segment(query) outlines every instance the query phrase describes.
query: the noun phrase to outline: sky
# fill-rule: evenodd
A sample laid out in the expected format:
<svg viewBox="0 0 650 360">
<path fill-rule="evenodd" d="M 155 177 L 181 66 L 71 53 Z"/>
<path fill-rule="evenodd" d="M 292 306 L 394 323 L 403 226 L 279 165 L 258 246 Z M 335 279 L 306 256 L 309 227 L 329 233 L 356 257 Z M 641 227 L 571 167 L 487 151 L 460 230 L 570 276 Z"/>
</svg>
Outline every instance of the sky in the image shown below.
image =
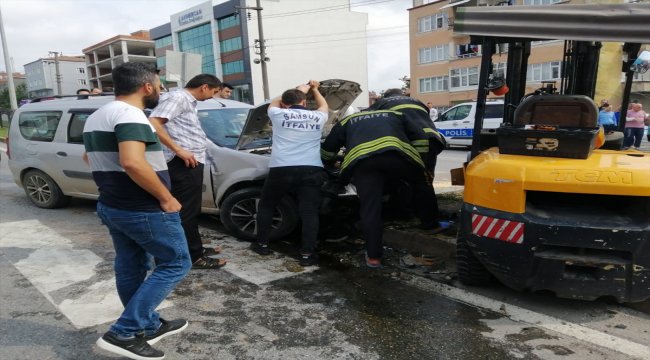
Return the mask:
<svg viewBox="0 0 650 360">
<path fill-rule="evenodd" d="M 169 16 L 206 1 L 201 0 L 2 0 L 0 4 L 9 53 L 13 61 L 14 71 L 24 72 L 23 65 L 49 56 L 48 52 L 55 51 L 65 55 L 82 55 L 82 49 L 119 34 L 127 34 L 142 29 L 146 30 L 169 22 Z M 368 12 L 368 48 L 369 90 L 379 92 L 388 88 L 401 87 L 403 83 L 398 79 L 409 74 L 408 15 L 407 9 L 412 7 L 412 0 L 352 0 L 352 11 Z M 285 1 L 312 1 L 323 7 L 327 7 L 327 0 L 281 0 Z M 5 72 L 6 66 L 3 53 L 0 62 L 0 70 Z"/>
</svg>

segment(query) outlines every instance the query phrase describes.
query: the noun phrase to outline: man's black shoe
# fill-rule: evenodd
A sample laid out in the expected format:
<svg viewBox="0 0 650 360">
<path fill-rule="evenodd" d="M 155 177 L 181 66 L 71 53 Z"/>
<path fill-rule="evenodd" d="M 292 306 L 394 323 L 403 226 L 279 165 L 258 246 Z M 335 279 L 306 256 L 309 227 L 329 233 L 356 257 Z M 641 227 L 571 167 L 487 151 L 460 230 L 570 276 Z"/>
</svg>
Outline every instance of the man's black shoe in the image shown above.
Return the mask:
<svg viewBox="0 0 650 360">
<path fill-rule="evenodd" d="M 164 359 L 164 352 L 151 347 L 144 338 L 140 336 L 136 336 L 126 339 L 122 339 L 112 332 L 108 332 L 98 339 L 96 343 L 101 349 L 135 360 L 159 360 Z"/>
<path fill-rule="evenodd" d="M 188 327 L 188 321 L 184 319 L 177 319 L 169 321 L 160 318 L 161 325 L 157 331 L 153 334 L 148 336 L 144 336 L 144 338 L 150 346 L 156 343 L 160 340 L 168 336 L 179 333 Z"/>
<path fill-rule="evenodd" d="M 302 254 L 300 255 L 299 264 L 304 267 L 309 266 L 317 265 L 318 263 L 318 256 L 315 252 L 311 254 Z"/>
<path fill-rule="evenodd" d="M 250 249 L 254 252 L 260 255 L 270 255 L 272 252 L 268 244 L 261 243 L 257 242 L 255 242 L 251 244 Z"/>
</svg>

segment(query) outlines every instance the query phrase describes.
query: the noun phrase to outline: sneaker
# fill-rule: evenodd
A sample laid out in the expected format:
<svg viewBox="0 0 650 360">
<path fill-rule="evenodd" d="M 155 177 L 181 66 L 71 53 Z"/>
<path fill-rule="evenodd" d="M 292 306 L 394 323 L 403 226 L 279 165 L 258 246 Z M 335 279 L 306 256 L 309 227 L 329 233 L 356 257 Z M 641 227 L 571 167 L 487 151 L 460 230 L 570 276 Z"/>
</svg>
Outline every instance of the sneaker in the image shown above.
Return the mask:
<svg viewBox="0 0 650 360">
<path fill-rule="evenodd" d="M 309 266 L 313 266 L 318 264 L 318 256 L 315 252 L 311 254 L 302 254 L 300 255 L 299 264 L 304 267 Z"/>
<path fill-rule="evenodd" d="M 272 252 L 268 244 L 257 242 L 255 242 L 251 244 L 250 249 L 254 252 L 260 255 L 270 255 Z"/>
<path fill-rule="evenodd" d="M 162 339 L 168 336 L 179 333 L 188 327 L 188 321 L 184 319 L 177 319 L 169 321 L 160 318 L 161 324 L 157 331 L 153 334 L 148 336 L 144 336 L 144 338 L 149 345 L 153 345 Z"/>
<path fill-rule="evenodd" d="M 123 339 L 111 332 L 107 332 L 100 338 L 96 342 L 99 348 L 103 349 L 112 353 L 136 360 L 145 360 L 152 359 L 157 360 L 164 359 L 164 352 L 156 349 L 152 348 L 142 336 L 135 336 L 131 338 Z"/>
</svg>

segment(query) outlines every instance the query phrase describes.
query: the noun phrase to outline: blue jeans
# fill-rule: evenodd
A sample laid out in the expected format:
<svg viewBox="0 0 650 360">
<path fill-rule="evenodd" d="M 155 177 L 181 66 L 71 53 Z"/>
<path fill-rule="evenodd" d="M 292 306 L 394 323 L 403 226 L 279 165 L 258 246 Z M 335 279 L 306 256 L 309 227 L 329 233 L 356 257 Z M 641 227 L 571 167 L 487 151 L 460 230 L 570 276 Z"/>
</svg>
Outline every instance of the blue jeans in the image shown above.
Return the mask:
<svg viewBox="0 0 650 360">
<path fill-rule="evenodd" d="M 627 148 L 632 146 L 636 147 L 640 147 L 644 131 L 644 128 L 625 128 L 624 135 L 624 143 L 623 147 Z"/>
<path fill-rule="evenodd" d="M 191 263 L 187 244 L 181 222 L 179 213 L 131 211 L 111 208 L 98 201 L 97 206 L 97 214 L 108 228 L 112 238 L 116 255 L 114 265 L 118 295 L 125 309 L 118 320 L 111 327 L 110 331 L 122 337 L 130 337 L 136 334 L 150 335 L 160 327 L 159 315 L 155 310 L 158 306 L 187 274 L 191 267 Z M 147 278 L 147 272 L 150 268 L 150 256 L 154 257 L 156 266 Z"/>
</svg>

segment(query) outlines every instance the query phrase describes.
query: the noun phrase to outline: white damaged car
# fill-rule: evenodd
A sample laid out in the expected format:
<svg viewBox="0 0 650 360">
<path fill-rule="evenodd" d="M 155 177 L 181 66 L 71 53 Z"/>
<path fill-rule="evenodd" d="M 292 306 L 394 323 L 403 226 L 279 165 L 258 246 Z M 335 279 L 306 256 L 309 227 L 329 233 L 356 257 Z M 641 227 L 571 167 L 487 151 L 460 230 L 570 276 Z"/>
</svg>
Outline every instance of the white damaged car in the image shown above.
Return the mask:
<svg viewBox="0 0 650 360">
<path fill-rule="evenodd" d="M 99 107 L 113 100 L 113 96 L 100 96 L 81 99 L 74 96 L 52 100 L 32 102 L 19 108 L 12 117 L 7 144 L 8 164 L 16 183 L 23 188 L 30 201 L 40 208 L 59 208 L 67 205 L 72 197 L 96 199 L 98 194 L 90 169 L 81 159 L 84 152 L 82 133 L 86 118 Z M 255 108 L 248 104 L 230 100 L 211 99 L 198 103 L 197 110 L 202 127 L 210 141 L 207 150 L 214 161 L 213 165 L 205 167 L 202 209 L 204 213 L 218 213 L 223 224 L 232 235 L 242 239 L 254 239 L 256 232 L 256 212 L 262 186 L 268 171 L 272 132 L 266 112 L 268 103 Z M 327 129 L 346 113 L 351 104 L 362 91 L 358 83 L 342 80 L 326 80 L 321 82 L 319 89 L 330 106 L 330 111 Z M 288 196 L 277 206 L 273 221 L 272 239 L 282 237 L 292 232 L 298 222 L 297 206 L 292 196 Z M 308 98 L 308 107 L 313 104 Z"/>
</svg>

